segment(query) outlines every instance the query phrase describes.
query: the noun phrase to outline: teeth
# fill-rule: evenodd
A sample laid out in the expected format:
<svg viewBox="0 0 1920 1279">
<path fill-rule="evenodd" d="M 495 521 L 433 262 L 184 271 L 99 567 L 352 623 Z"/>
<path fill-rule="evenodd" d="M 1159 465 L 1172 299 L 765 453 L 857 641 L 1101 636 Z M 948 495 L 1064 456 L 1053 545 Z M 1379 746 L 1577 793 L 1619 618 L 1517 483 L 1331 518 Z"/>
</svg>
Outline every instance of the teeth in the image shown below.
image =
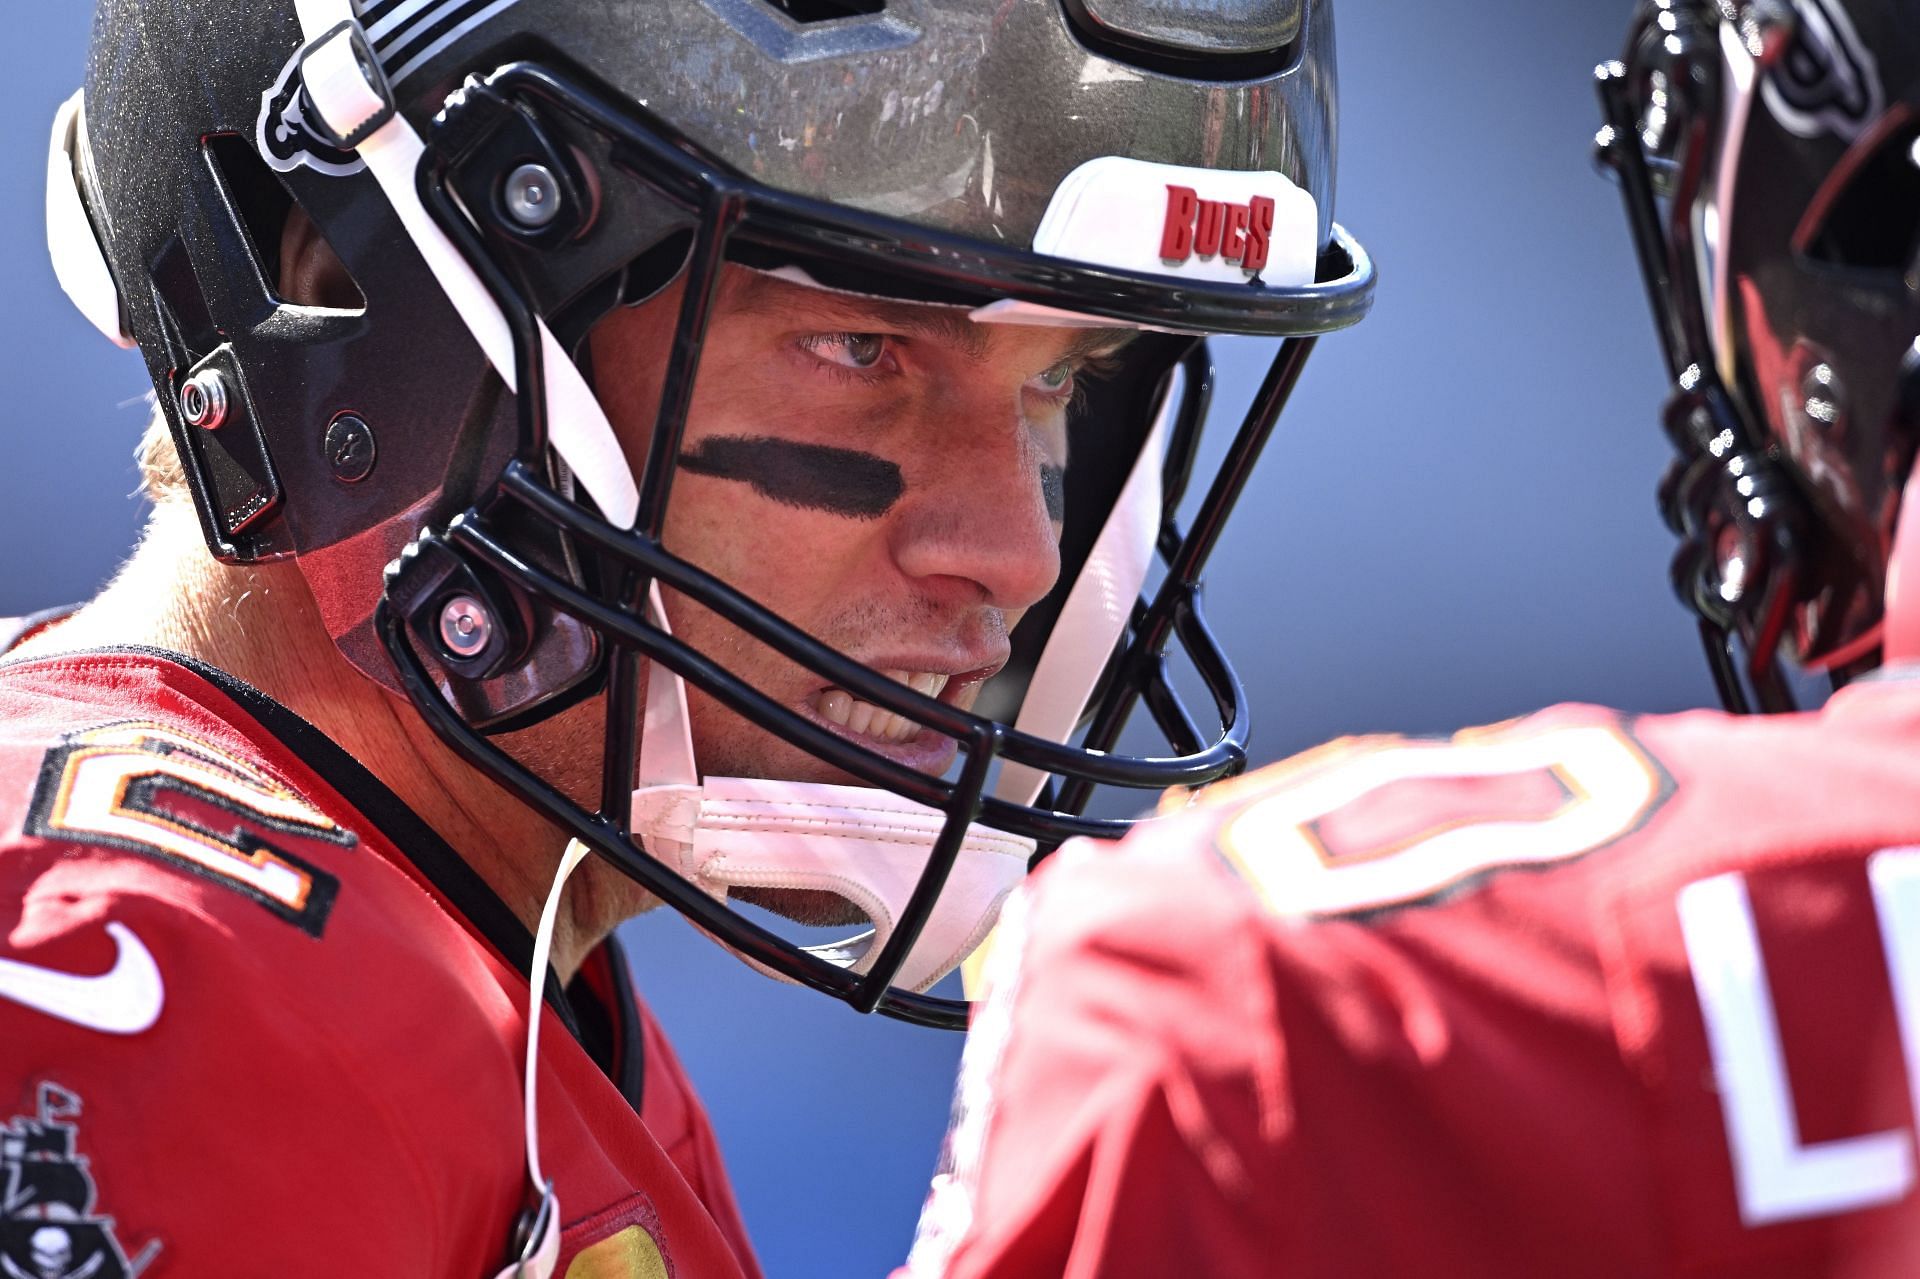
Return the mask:
<svg viewBox="0 0 1920 1279">
<path fill-rule="evenodd" d="M 914 721 L 853 697 L 842 689 L 825 690 L 816 699 L 815 708 L 823 718 L 854 733 L 891 742 L 905 741 L 919 734 L 922 726 Z M 927 697 L 938 697 L 950 679 L 947 675 L 928 672 L 912 672 L 896 669 L 879 672 L 889 679 Z"/>
<path fill-rule="evenodd" d="M 850 717 L 838 721 L 856 733 L 867 733 L 878 713 L 872 704 L 862 701 L 852 701 L 852 709 Z M 845 693 L 835 690 L 835 694 L 843 698 L 848 697 Z"/>
</svg>

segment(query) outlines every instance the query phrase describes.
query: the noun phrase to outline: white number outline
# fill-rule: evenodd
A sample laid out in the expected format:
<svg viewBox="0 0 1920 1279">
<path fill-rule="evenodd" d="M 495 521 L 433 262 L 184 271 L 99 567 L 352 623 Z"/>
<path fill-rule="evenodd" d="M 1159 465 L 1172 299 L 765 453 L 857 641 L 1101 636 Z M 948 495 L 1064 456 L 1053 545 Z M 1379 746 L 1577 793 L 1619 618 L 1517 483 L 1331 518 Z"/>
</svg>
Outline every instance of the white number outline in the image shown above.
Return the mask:
<svg viewBox="0 0 1920 1279">
<path fill-rule="evenodd" d="M 311 934 L 319 937 L 338 889 L 337 879 L 262 837 L 269 834 L 293 835 L 343 847 L 354 847 L 358 837 L 260 770 L 191 735 L 153 722 L 125 722 L 92 729 L 69 737 L 46 757 L 29 812 L 27 830 L 45 837 L 140 852 L 231 887 Z M 213 805 L 237 820 L 230 832 L 215 831 L 168 813 L 156 801 L 170 791 Z"/>
<path fill-rule="evenodd" d="M 1401 907 L 1432 898 L 1494 869 L 1567 862 L 1611 843 L 1641 826 L 1672 791 L 1672 781 L 1620 725 L 1584 724 L 1541 729 L 1525 723 L 1465 732 L 1445 742 L 1388 737 L 1361 739 L 1329 761 L 1308 768 L 1280 788 L 1253 800 L 1222 827 L 1216 846 L 1276 913 L 1294 916 L 1341 916 Z M 1553 814 L 1526 820 L 1452 821 L 1359 858 L 1331 856 L 1312 831 L 1314 824 L 1383 786 L 1408 780 L 1513 776 L 1546 770 L 1566 788 L 1567 798 Z"/>
</svg>

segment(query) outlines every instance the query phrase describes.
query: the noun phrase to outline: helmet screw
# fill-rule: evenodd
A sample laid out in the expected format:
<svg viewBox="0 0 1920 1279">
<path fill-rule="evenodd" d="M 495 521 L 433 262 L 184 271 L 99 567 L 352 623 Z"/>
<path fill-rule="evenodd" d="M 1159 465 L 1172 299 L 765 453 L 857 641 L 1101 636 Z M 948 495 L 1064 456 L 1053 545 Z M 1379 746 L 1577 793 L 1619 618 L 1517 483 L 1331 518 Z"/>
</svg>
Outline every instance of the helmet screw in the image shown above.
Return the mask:
<svg viewBox="0 0 1920 1279">
<path fill-rule="evenodd" d="M 1830 435 L 1844 432 L 1846 403 L 1845 391 L 1831 366 L 1823 361 L 1808 369 L 1802 379 L 1802 411 L 1819 429 Z"/>
<path fill-rule="evenodd" d="M 328 425 L 322 447 L 334 478 L 343 483 L 357 483 L 369 476 L 377 457 L 376 443 L 371 429 L 363 419 L 353 413 L 342 413 Z"/>
<path fill-rule="evenodd" d="M 228 395 L 224 380 L 216 369 L 205 369 L 189 377 L 181 387 L 179 394 L 179 407 L 185 421 L 190 425 L 209 430 L 217 429 L 226 419 L 228 408 Z"/>
<path fill-rule="evenodd" d="M 537 163 L 525 163 L 514 169 L 507 177 L 503 194 L 505 210 L 515 224 L 525 230 L 538 230 L 552 223 L 560 211 L 560 190 L 558 181 L 551 170 Z"/>
<path fill-rule="evenodd" d="M 1721 528 L 1715 540 L 1714 552 L 1718 594 L 1726 604 L 1737 604 L 1746 593 L 1751 566 L 1751 555 L 1748 540 L 1737 527 L 1729 525 Z"/>
<path fill-rule="evenodd" d="M 472 658 L 485 649 L 491 637 L 493 624 L 485 607 L 471 595 L 456 595 L 445 603 L 441 611 L 439 624 L 440 636 L 449 653 L 457 658 Z"/>
</svg>

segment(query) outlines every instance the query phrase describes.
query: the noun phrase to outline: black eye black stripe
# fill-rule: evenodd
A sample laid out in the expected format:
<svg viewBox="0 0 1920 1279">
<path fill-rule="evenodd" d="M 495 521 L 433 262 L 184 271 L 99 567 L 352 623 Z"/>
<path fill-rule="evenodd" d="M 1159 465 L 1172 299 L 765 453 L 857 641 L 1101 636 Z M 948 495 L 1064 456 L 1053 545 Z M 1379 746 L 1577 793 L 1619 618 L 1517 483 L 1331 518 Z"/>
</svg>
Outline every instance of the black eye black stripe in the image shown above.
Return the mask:
<svg viewBox="0 0 1920 1279">
<path fill-rule="evenodd" d="M 1039 471 L 1042 495 L 1049 519 L 1056 523 L 1063 522 L 1065 511 L 1064 468 L 1050 464 L 1042 464 Z"/>
<path fill-rule="evenodd" d="M 857 450 L 764 437 L 710 436 L 680 456 L 679 466 L 695 474 L 744 482 L 769 499 L 792 507 L 823 511 L 865 521 L 884 515 L 902 496 L 906 487 L 898 464 Z"/>
</svg>

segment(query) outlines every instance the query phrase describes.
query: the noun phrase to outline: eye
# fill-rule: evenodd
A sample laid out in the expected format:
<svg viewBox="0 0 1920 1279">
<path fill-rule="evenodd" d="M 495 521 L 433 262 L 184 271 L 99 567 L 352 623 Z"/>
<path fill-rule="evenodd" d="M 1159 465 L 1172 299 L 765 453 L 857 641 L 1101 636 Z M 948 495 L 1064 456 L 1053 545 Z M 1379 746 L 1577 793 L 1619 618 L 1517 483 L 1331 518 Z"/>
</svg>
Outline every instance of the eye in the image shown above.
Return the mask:
<svg viewBox="0 0 1920 1279">
<path fill-rule="evenodd" d="M 1075 366 L 1071 361 L 1063 361 L 1029 380 L 1027 387 L 1044 395 L 1055 396 L 1064 395 L 1072 390 L 1074 384 Z"/>
<path fill-rule="evenodd" d="M 832 333 L 810 335 L 801 339 L 801 344 L 814 354 L 831 363 L 855 370 L 870 370 L 880 364 L 887 351 L 887 340 L 883 335 L 860 333 Z"/>
</svg>

